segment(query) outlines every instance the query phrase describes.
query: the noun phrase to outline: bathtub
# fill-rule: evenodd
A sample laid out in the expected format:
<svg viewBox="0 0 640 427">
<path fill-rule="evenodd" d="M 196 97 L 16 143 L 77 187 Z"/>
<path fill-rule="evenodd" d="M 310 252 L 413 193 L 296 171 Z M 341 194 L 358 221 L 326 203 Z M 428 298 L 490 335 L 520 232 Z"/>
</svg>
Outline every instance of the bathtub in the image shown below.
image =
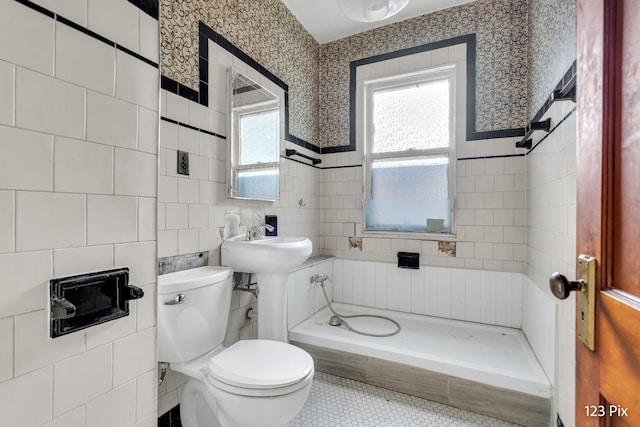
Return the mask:
<svg viewBox="0 0 640 427">
<path fill-rule="evenodd" d="M 308 350 L 316 358 L 330 357 L 321 355 L 331 352 L 329 367 L 343 364 L 351 364 L 358 370 L 357 363 L 347 361 L 356 358 L 362 361 L 361 374 L 344 375 L 367 382 L 371 372 L 377 369 L 378 385 L 411 394 L 525 425 L 549 425 L 552 386 L 521 331 L 516 329 L 383 310 L 337 303 L 331 303 L 337 312 L 347 314 L 369 313 L 388 316 L 399 322 L 403 330 L 397 335 L 383 338 L 363 336 L 339 327 L 328 325 L 331 314 L 327 306 L 291 330 L 289 336 L 291 342 Z M 395 326 L 380 319 L 346 319 L 353 328 L 375 333 L 391 332 Z M 533 413 L 524 413 L 537 406 Z"/>
</svg>

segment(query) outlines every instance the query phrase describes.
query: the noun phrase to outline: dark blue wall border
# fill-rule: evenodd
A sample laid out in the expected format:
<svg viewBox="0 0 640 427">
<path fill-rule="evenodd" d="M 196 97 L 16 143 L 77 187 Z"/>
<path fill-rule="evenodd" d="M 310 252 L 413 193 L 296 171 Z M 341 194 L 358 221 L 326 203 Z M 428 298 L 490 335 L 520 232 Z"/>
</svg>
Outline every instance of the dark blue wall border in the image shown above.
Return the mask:
<svg viewBox="0 0 640 427">
<path fill-rule="evenodd" d="M 476 118 L 476 34 L 469 34 L 400 50 L 357 60 L 350 63 L 350 86 L 349 90 L 350 106 L 350 144 L 342 147 L 330 147 L 323 149 L 323 153 L 328 152 L 355 151 L 356 147 L 356 133 L 355 129 L 356 117 L 355 111 L 356 95 L 356 75 L 357 67 L 369 64 L 424 52 L 460 44 L 466 44 L 467 100 L 467 110 L 466 137 L 467 141 L 486 139 L 522 136 L 525 132 L 525 128 L 516 128 L 492 131 L 485 131 L 479 132 L 475 130 Z"/>
</svg>

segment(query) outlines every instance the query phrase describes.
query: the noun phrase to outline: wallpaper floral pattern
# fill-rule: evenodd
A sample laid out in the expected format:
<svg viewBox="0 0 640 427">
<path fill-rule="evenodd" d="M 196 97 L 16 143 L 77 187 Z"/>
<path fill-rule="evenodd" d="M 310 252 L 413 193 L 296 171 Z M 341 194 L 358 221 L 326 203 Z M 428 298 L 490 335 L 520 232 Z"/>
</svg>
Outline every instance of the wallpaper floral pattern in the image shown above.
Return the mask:
<svg viewBox="0 0 640 427">
<path fill-rule="evenodd" d="M 530 76 L 528 116 L 530 120 L 536 114 L 561 78 L 575 60 L 577 56 L 576 45 L 576 2 L 565 0 L 530 0 L 530 18 L 529 23 L 530 47 L 529 72 Z"/>
<path fill-rule="evenodd" d="M 320 140 L 322 147 L 333 147 L 349 144 L 349 65 L 351 61 L 469 34 L 475 33 L 477 42 L 476 83 L 476 131 L 490 131 L 522 127 L 526 124 L 527 98 L 527 86 L 528 0 L 480 0 L 465 5 L 440 11 L 386 26 L 320 46 L 320 112 L 319 116 Z"/>
<path fill-rule="evenodd" d="M 199 90 L 199 21 L 203 22 L 289 85 L 289 103 L 290 133 L 315 145 L 319 145 L 317 140 L 318 82 L 318 44 L 289 11 L 280 0 L 161 0 L 160 10 L 161 34 L 161 69 L 162 75 L 195 90 Z"/>
<path fill-rule="evenodd" d="M 199 85 L 198 54 L 198 21 L 201 20 L 289 85 L 290 115 L 290 133 L 319 147 L 337 147 L 349 144 L 349 65 L 351 61 L 468 34 L 476 33 L 477 43 L 476 88 L 476 131 L 489 131 L 523 127 L 527 119 L 528 70 L 527 61 L 529 34 L 527 0 L 481 0 L 382 27 L 320 46 L 279 0 L 161 0 L 162 75 L 197 90 Z"/>
</svg>

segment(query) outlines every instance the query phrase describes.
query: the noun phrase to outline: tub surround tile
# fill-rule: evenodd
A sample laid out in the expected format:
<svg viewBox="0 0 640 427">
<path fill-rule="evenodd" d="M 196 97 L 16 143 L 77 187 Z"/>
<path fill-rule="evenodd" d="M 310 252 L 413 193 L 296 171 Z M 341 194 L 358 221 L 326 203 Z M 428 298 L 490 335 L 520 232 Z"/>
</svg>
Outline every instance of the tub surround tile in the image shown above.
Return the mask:
<svg viewBox="0 0 640 427">
<path fill-rule="evenodd" d="M 137 149 L 138 123 L 138 114 L 137 107 L 133 104 L 121 100 L 92 91 L 87 91 L 87 140 L 113 146 L 124 148 Z"/>
<path fill-rule="evenodd" d="M 4 344 L 0 350 L 0 383 L 13 378 L 14 354 L 14 319 L 10 317 L 4 319 L 0 319 L 0 336 L 2 336 L 4 340 Z"/>
<path fill-rule="evenodd" d="M 64 137 L 55 137 L 54 176 L 55 190 L 61 192 L 78 193 L 113 194 L 114 152 L 112 147 Z M 78 158 L 82 158 L 83 162 L 78 162 Z"/>
<path fill-rule="evenodd" d="M 88 10 L 88 25 L 89 29 L 115 42 L 128 48 L 136 53 L 140 51 L 139 36 L 139 16 L 140 10 L 135 6 L 129 2 L 120 0 L 120 1 L 105 2 L 100 0 L 88 0 L 87 6 Z M 119 24 L 114 26 L 115 21 Z"/>
<path fill-rule="evenodd" d="M 91 195 L 87 195 L 87 245 L 98 245 L 112 243 L 132 242 L 137 240 L 137 198 L 125 196 L 113 196 Z"/>
<path fill-rule="evenodd" d="M 116 387 L 135 378 L 155 369 L 156 361 L 156 328 L 150 328 L 135 335 L 114 342 L 113 347 L 113 383 Z"/>
<path fill-rule="evenodd" d="M 136 420 L 136 382 L 132 381 L 115 389 L 86 404 L 86 424 L 95 427 L 129 426 L 134 424 Z"/>
<path fill-rule="evenodd" d="M 14 111 L 15 95 L 14 86 L 15 67 L 14 65 L 4 61 L 0 61 L 0 124 L 12 126 L 14 122 Z"/>
<path fill-rule="evenodd" d="M 54 264 L 53 275 L 57 277 L 69 276 L 81 272 L 89 273 L 87 272 L 107 270 L 114 267 L 113 256 L 113 247 L 109 245 L 92 246 L 77 248 L 55 249 L 53 254 Z"/>
<path fill-rule="evenodd" d="M 85 427 L 85 412 L 84 407 L 80 407 L 48 423 L 43 425 L 43 427 Z"/>
</svg>

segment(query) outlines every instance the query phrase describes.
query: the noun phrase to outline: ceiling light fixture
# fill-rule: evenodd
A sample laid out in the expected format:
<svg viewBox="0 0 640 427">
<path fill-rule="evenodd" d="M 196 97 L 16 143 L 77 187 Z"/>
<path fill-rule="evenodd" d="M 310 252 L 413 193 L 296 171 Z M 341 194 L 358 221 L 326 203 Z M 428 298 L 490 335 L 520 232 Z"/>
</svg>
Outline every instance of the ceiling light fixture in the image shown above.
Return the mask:
<svg viewBox="0 0 640 427">
<path fill-rule="evenodd" d="M 340 9 L 349 19 L 360 22 L 372 22 L 381 21 L 394 15 L 401 10 L 408 4 L 409 0 L 336 0 Z"/>
</svg>

